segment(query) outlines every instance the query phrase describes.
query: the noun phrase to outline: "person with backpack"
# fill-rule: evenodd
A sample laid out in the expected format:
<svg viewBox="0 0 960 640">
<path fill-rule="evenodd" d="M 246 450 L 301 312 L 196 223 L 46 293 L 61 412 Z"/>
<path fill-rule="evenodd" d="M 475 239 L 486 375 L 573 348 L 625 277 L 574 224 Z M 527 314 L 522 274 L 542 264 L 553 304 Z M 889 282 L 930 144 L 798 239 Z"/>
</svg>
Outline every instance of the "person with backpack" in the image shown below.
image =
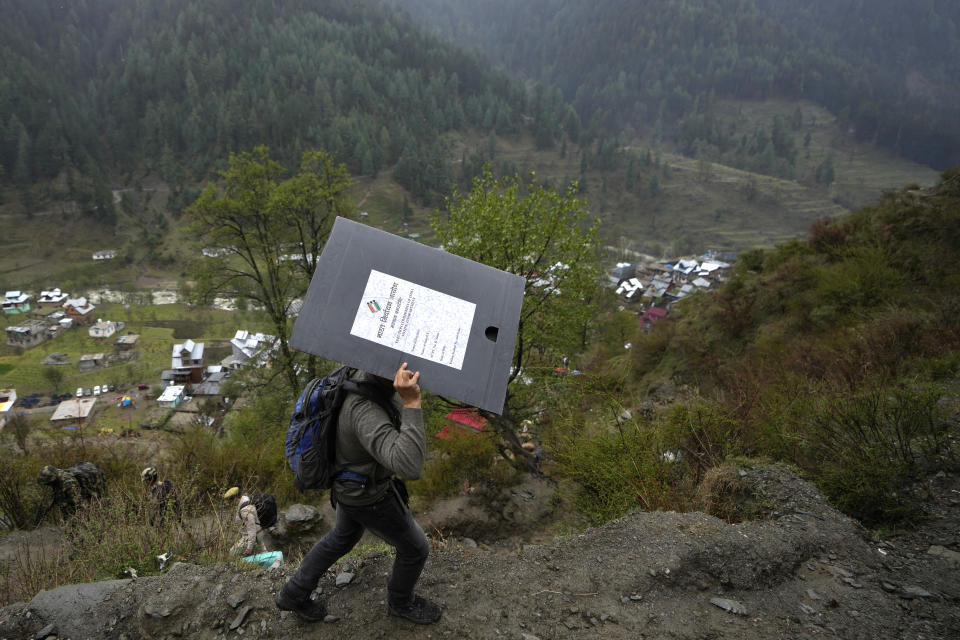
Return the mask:
<svg viewBox="0 0 960 640">
<path fill-rule="evenodd" d="M 423 530 L 414 519 L 407 504 L 406 491 L 397 475 L 410 479 L 419 479 L 425 459 L 426 443 L 418 372 L 411 372 L 403 362 L 392 381 L 363 371 L 351 371 L 337 416 L 330 487 L 332 502 L 336 510 L 336 525 L 309 550 L 296 572 L 275 595 L 277 608 L 294 612 L 308 621 L 322 621 L 328 613 L 325 602 L 309 598 L 327 569 L 355 546 L 367 528 L 397 550 L 388 586 L 387 613 L 421 624 L 438 622 L 442 614 L 440 606 L 413 592 L 429 555 L 429 545 Z M 301 397 L 294 418 L 300 413 Z"/>
<path fill-rule="evenodd" d="M 222 496 L 231 504 L 236 504 L 235 522 L 240 524 L 240 539 L 230 550 L 243 556 L 253 555 L 259 545 L 259 551 L 270 551 L 274 545 L 272 538 L 266 529 L 276 523 L 277 510 L 275 498 L 270 494 L 242 494 L 238 487 L 231 487 Z"/>
<path fill-rule="evenodd" d="M 38 474 L 36 481 L 39 485 L 49 487 L 52 493 L 52 501 L 50 508 L 57 507 L 64 518 L 71 516 L 82 506 L 102 497 L 105 489 L 105 474 L 99 467 L 89 462 L 81 462 L 67 469 L 63 469 L 50 465 L 44 466 Z"/>
<path fill-rule="evenodd" d="M 160 527 L 163 523 L 169 508 L 178 520 L 182 520 L 182 513 L 177 492 L 173 482 L 168 479 L 160 481 L 158 472 L 155 467 L 151 466 L 144 469 L 141 473 L 141 479 L 149 489 L 151 497 L 155 503 L 152 511 L 149 516 L 149 521 L 152 526 Z"/>
</svg>

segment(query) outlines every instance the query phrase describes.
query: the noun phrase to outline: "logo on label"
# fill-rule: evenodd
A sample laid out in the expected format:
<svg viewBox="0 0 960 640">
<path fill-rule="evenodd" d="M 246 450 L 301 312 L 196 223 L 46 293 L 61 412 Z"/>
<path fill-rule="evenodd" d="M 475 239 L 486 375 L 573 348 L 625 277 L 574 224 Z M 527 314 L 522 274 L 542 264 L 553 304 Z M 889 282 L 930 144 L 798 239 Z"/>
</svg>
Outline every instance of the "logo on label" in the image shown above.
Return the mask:
<svg viewBox="0 0 960 640">
<path fill-rule="evenodd" d="M 380 311 L 380 307 L 376 300 L 370 300 L 366 304 L 371 313 L 376 313 Z"/>
</svg>

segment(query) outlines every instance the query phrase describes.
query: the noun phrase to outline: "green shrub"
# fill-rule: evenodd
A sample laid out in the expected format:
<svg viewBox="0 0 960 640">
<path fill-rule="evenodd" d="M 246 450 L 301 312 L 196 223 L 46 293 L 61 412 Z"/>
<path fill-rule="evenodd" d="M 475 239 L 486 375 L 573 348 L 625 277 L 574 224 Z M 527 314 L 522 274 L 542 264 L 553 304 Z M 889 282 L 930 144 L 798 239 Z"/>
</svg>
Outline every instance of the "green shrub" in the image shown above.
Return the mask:
<svg viewBox="0 0 960 640">
<path fill-rule="evenodd" d="M 50 498 L 42 492 L 36 482 L 37 474 L 42 466 L 37 459 L 29 456 L 15 456 L 5 451 L 0 457 L 0 513 L 6 525 L 11 528 L 25 529 L 35 527 L 45 513 Z"/>
<path fill-rule="evenodd" d="M 698 402 L 691 405 L 679 404 L 673 407 L 658 426 L 668 449 L 679 451 L 683 465 L 693 474 L 693 482 L 698 485 L 708 469 L 722 464 L 728 457 L 753 453 L 745 445 L 743 424 L 732 416 L 729 410 L 719 405 Z"/>
<path fill-rule="evenodd" d="M 477 488 L 486 493 L 493 493 L 516 482 L 519 473 L 498 451 L 498 437 L 492 432 L 471 433 L 456 427 L 450 427 L 448 439 L 432 438 L 428 448 L 431 452 L 420 479 L 409 484 L 411 493 L 428 501 L 457 495 L 468 487 Z"/>
<path fill-rule="evenodd" d="M 899 521 L 915 513 L 906 489 L 925 469 L 934 464 L 935 456 L 942 450 L 949 426 L 939 418 L 937 410 L 938 392 L 928 389 L 879 389 L 850 396 L 835 395 L 822 400 L 808 432 L 805 466 L 813 475 L 819 487 L 841 510 L 869 526 Z"/>
<path fill-rule="evenodd" d="M 102 499 L 95 500 L 62 522 L 64 533 L 64 546 L 49 554 L 37 554 L 26 548 L 18 550 L 16 561 L 8 570 L 6 593 L 0 593 L 5 602 L 29 599 L 38 591 L 76 582 L 88 582 L 124 576 L 127 569 L 132 569 L 141 576 L 159 573 L 160 569 L 156 556 L 166 552 L 171 554 L 170 564 L 180 559 L 203 565 L 229 560 L 229 549 L 237 536 L 236 526 L 232 521 L 232 510 L 225 513 L 216 512 L 213 518 L 178 519 L 170 502 L 165 517 L 151 524 L 151 515 L 155 513 L 156 504 L 138 478 L 126 484 L 114 482 Z M 178 494 L 185 515 L 210 514 L 213 505 L 205 494 L 197 492 L 189 481 L 177 486 Z"/>
<path fill-rule="evenodd" d="M 580 423 L 572 425 L 556 438 L 552 446 L 554 462 L 553 470 L 559 477 L 571 480 L 575 492 L 571 501 L 591 522 L 601 523 L 638 508 L 649 509 L 680 509 L 686 505 L 691 494 L 689 485 L 685 483 L 674 453 L 666 450 L 656 428 L 630 420 L 619 423 L 612 417 L 609 425 L 588 428 Z"/>
</svg>

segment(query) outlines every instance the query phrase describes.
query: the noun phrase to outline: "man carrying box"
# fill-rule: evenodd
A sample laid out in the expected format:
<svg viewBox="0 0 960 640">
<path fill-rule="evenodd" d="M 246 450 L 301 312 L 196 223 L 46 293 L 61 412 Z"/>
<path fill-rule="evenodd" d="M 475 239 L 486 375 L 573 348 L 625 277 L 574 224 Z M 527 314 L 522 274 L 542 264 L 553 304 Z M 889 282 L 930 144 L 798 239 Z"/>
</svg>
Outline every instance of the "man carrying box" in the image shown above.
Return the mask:
<svg viewBox="0 0 960 640">
<path fill-rule="evenodd" d="M 354 393 L 348 394 L 340 411 L 336 437 L 335 470 L 331 495 L 337 514 L 335 527 L 316 543 L 306 555 L 296 573 L 277 593 L 275 600 L 278 608 L 294 612 L 310 621 L 323 620 L 327 614 L 325 603 L 309 598 L 325 571 L 354 547 L 367 529 L 396 548 L 396 556 L 388 586 L 387 613 L 421 624 L 430 624 L 439 620 L 442 612 L 438 605 L 413 592 L 429 554 L 429 545 L 422 529 L 413 518 L 406 502 L 406 493 L 397 475 L 410 479 L 419 479 L 425 459 L 426 442 L 419 384 L 420 372 L 410 372 L 404 362 L 391 380 L 358 370 L 352 378 L 355 382 L 381 390 L 383 403 Z"/>
</svg>

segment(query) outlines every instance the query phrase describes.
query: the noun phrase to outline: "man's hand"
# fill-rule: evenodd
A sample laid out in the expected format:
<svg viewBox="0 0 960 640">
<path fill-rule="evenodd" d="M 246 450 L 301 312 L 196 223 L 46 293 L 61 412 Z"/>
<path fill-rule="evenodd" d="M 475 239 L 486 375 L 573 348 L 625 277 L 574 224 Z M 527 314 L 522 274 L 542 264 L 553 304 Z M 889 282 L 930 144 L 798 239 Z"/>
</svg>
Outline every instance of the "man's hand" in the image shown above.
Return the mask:
<svg viewBox="0 0 960 640">
<path fill-rule="evenodd" d="M 393 384 L 395 390 L 400 396 L 403 402 L 404 408 L 421 408 L 421 392 L 418 383 L 420 372 L 412 372 L 406 369 L 408 365 L 405 361 L 396 372 Z"/>
</svg>

